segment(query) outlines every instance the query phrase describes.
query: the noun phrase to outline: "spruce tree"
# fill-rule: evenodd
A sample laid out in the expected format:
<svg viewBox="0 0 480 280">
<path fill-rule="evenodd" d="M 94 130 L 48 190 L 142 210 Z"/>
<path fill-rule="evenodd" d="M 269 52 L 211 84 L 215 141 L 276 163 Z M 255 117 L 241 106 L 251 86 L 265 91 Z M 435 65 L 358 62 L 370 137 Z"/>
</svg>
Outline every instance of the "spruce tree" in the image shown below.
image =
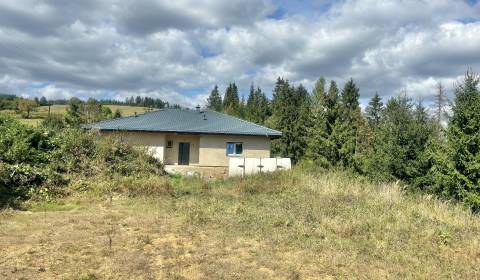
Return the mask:
<svg viewBox="0 0 480 280">
<path fill-rule="evenodd" d="M 256 88 L 255 94 L 257 95 L 258 105 L 259 110 L 258 111 L 258 123 L 263 125 L 270 115 L 271 115 L 270 102 L 269 100 L 263 91 L 258 87 Z"/>
<path fill-rule="evenodd" d="M 223 110 L 228 114 L 234 115 L 238 115 L 239 111 L 239 104 L 240 102 L 238 94 L 238 89 L 235 83 L 230 83 L 226 90 L 226 91 L 223 102 Z"/>
<path fill-rule="evenodd" d="M 294 163 L 301 159 L 304 156 L 306 148 L 306 133 L 309 128 L 310 100 L 310 96 L 303 86 L 296 87 L 290 86 L 289 81 L 278 78 L 274 89 L 272 103 L 272 115 L 268 121 L 268 125 L 278 130 L 282 131 L 282 137 L 272 142 L 272 150 L 275 155 L 280 155 L 286 157 L 290 157 Z"/>
<path fill-rule="evenodd" d="M 258 123 L 258 110 L 257 112 L 258 106 L 257 108 L 258 103 L 257 96 L 256 96 L 253 83 L 252 83 L 250 88 L 249 95 L 247 99 L 245 111 L 245 116 L 247 120 L 253 122 Z"/>
<path fill-rule="evenodd" d="M 448 99 L 446 95 L 445 90 L 441 82 L 439 82 L 437 86 L 437 93 L 435 94 L 434 101 L 435 109 L 436 119 L 439 125 L 441 126 L 444 119 L 446 104 L 447 106 Z"/>
<path fill-rule="evenodd" d="M 207 100 L 207 108 L 218 112 L 222 111 L 222 99 L 218 89 L 218 87 L 219 86 L 215 85 L 209 96 Z"/>
<path fill-rule="evenodd" d="M 463 201 L 475 211 L 480 211 L 480 92 L 478 87 L 480 79 L 479 76 L 469 71 L 465 76 L 463 83 L 456 87 L 454 103 L 452 107 L 452 116 L 449 122 L 447 132 L 447 142 L 445 155 L 440 155 L 435 158 L 435 162 L 431 174 L 433 178 L 436 191 L 448 197 L 452 197 L 459 200 Z"/>
<path fill-rule="evenodd" d="M 307 153 L 307 157 L 323 167 L 329 167 L 337 164 L 339 158 L 338 153 L 338 148 L 332 133 L 334 125 L 339 119 L 339 99 L 338 90 L 335 81 L 331 81 L 328 92 L 325 92 L 323 78 L 320 78 L 315 85 L 312 104 L 312 123 L 309 132 Z"/>
<path fill-rule="evenodd" d="M 371 150 L 363 151 L 362 157 L 363 163 L 363 172 L 376 179 L 383 180 L 401 180 L 417 187 L 424 187 L 426 178 L 432 162 L 428 159 L 428 146 L 433 135 L 433 126 L 424 106 L 420 102 L 415 105 L 407 96 L 401 95 L 388 101 L 378 128 L 374 131 L 375 135 L 373 142 L 373 146 Z"/>
<path fill-rule="evenodd" d="M 366 117 L 371 127 L 374 128 L 378 127 L 379 124 L 381 119 L 381 115 L 383 110 L 384 109 L 382 100 L 377 91 L 371 100 L 370 100 L 369 104 L 366 108 Z"/>
<path fill-rule="evenodd" d="M 351 78 L 345 85 L 342 91 L 339 110 L 340 114 L 340 118 L 336 120 L 332 132 L 333 141 L 338 149 L 339 160 L 339 164 L 344 167 L 353 167 L 353 159 L 356 151 L 357 139 L 357 131 L 362 117 L 359 105 L 359 90 Z"/>
<path fill-rule="evenodd" d="M 298 87 L 294 88 L 295 100 L 295 104 L 297 107 L 298 113 L 297 120 L 293 124 L 293 129 L 292 129 L 296 139 L 292 144 L 292 149 L 294 161 L 296 162 L 304 158 L 307 150 L 308 138 L 308 133 L 311 128 L 312 119 L 311 114 L 311 97 L 308 92 L 301 83 Z"/>
<path fill-rule="evenodd" d="M 249 121 L 259 124 L 263 124 L 270 115 L 269 105 L 269 101 L 265 94 L 261 90 L 260 88 L 254 89 L 254 85 L 252 83 L 250 91 L 245 107 L 245 118 Z"/>
</svg>

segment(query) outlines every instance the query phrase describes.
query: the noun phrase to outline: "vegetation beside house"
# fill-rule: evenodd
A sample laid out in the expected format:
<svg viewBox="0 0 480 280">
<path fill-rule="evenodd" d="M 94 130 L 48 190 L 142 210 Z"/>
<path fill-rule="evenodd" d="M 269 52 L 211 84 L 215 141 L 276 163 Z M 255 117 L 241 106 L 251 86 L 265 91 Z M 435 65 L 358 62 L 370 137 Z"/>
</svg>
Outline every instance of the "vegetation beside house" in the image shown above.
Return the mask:
<svg viewBox="0 0 480 280">
<path fill-rule="evenodd" d="M 32 128 L 0 114 L 0 207 L 11 206 L 18 206 L 23 200 L 34 197 L 42 199 L 52 199 L 66 195 L 75 190 L 84 188 L 89 184 L 100 181 L 108 183 L 118 176 L 125 176 L 133 179 L 163 174 L 163 165 L 145 151 L 134 147 L 115 138 L 107 137 L 102 137 L 73 128 L 60 129 L 48 127 Z M 113 192 L 117 186 L 112 185 L 108 188 Z"/>
<path fill-rule="evenodd" d="M 399 180 L 408 184 L 410 190 L 432 193 L 447 199 L 454 199 L 464 203 L 475 211 L 480 211 L 480 103 L 479 76 L 469 70 L 463 79 L 453 89 L 452 111 L 451 116 L 447 116 L 447 100 L 444 87 L 439 83 L 435 96 L 432 112 L 420 101 L 414 101 L 404 92 L 390 98 L 384 102 L 377 93 L 372 98 L 364 113 L 360 108 L 360 90 L 352 79 L 348 80 L 341 91 L 334 80 L 327 85 L 325 78 L 319 77 L 311 94 L 301 85 L 291 85 L 288 80 L 279 78 L 275 85 L 271 102 L 265 102 L 260 90 L 255 91 L 252 85 L 247 102 L 239 101 L 236 84 L 229 84 L 222 104 L 216 86 L 207 101 L 207 107 L 231 113 L 245 118 L 250 121 L 265 125 L 282 132 L 282 137 L 272 141 L 272 155 L 292 158 L 293 162 L 308 161 L 327 169 L 334 168 L 343 168 L 366 176 L 375 181 L 387 182 Z M 256 112 L 255 116 L 247 112 Z"/>
</svg>

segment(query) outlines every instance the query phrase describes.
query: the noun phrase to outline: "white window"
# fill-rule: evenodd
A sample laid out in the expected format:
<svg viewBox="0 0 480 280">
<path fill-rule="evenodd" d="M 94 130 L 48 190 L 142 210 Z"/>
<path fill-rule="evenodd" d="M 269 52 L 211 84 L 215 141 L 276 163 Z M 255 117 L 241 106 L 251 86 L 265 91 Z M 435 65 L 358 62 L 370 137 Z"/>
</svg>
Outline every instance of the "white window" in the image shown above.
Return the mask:
<svg viewBox="0 0 480 280">
<path fill-rule="evenodd" d="M 243 143 L 239 142 L 227 142 L 226 151 L 227 156 L 239 156 L 243 154 Z"/>
</svg>

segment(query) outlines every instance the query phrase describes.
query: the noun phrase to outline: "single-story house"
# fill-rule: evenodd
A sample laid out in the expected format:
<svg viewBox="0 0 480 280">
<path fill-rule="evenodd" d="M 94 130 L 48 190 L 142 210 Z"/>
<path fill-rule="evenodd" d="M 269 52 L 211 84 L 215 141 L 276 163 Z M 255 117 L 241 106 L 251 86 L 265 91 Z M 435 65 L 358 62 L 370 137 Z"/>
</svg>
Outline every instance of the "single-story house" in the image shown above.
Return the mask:
<svg viewBox="0 0 480 280">
<path fill-rule="evenodd" d="M 178 109 L 172 109 L 168 108 L 127 117 L 109 120 L 87 125 L 86 128 L 98 130 L 100 134 L 105 135 L 115 133 L 135 145 L 146 146 L 153 152 L 154 156 L 162 161 L 167 165 L 181 165 L 219 167 L 228 167 L 230 157 L 266 158 L 270 157 L 270 140 L 281 136 L 281 132 L 218 112 L 208 111 L 201 111 L 198 106 L 196 110 Z"/>
</svg>

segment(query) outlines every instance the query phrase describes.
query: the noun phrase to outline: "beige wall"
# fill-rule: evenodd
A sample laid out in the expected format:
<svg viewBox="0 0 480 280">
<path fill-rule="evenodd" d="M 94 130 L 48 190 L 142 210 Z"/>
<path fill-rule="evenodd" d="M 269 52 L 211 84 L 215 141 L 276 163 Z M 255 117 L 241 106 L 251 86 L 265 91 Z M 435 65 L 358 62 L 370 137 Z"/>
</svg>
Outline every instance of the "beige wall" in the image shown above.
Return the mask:
<svg viewBox="0 0 480 280">
<path fill-rule="evenodd" d="M 123 140 L 135 145 L 148 147 L 148 149 L 152 154 L 153 156 L 162 161 L 164 160 L 165 146 L 166 142 L 165 141 L 165 134 L 156 133 L 140 132 L 116 132 L 102 131 L 100 135 L 114 135 L 119 137 Z"/>
<path fill-rule="evenodd" d="M 190 142 L 190 164 L 206 166 L 228 166 L 230 157 L 226 155 L 226 146 L 227 142 L 243 142 L 243 152 L 242 157 L 266 158 L 270 157 L 270 140 L 268 137 L 256 136 L 234 136 L 212 135 L 185 135 L 141 132 L 107 132 L 103 131 L 101 135 L 108 135 L 115 134 L 134 145 L 147 146 L 154 156 L 169 165 L 174 165 L 178 164 L 178 151 L 180 142 Z M 174 142 L 172 148 L 166 148 L 167 143 L 170 139 Z"/>
<path fill-rule="evenodd" d="M 268 137 L 254 136 L 233 136 L 211 135 L 200 135 L 200 141 L 199 164 L 205 166 L 228 166 L 229 162 L 229 156 L 226 155 L 226 146 L 227 142 L 243 142 L 243 155 L 240 157 L 261 157 L 263 158 L 270 157 L 270 140 Z"/>
<path fill-rule="evenodd" d="M 199 140 L 200 136 L 190 135 L 184 135 L 166 134 L 165 146 L 167 143 L 167 141 L 172 140 L 173 142 L 172 148 L 165 148 L 165 163 L 170 165 L 174 165 L 178 164 L 179 146 L 179 142 L 190 142 L 190 151 L 189 158 L 190 164 L 199 164 Z"/>
</svg>

